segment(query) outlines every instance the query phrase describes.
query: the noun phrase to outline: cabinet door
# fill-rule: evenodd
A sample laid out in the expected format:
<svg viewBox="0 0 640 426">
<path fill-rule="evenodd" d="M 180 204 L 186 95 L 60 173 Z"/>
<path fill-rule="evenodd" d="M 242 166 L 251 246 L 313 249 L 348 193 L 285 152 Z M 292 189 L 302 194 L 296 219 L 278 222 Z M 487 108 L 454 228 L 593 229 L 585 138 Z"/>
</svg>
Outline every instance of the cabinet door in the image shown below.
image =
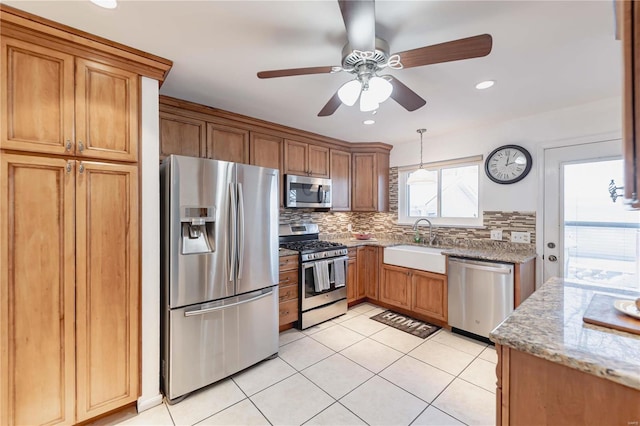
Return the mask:
<svg viewBox="0 0 640 426">
<path fill-rule="evenodd" d="M 411 310 L 447 322 L 447 280 L 446 275 L 436 274 L 420 271 L 413 270 L 411 284 L 412 289 L 411 302 Z"/>
<path fill-rule="evenodd" d="M 376 157 L 375 153 L 353 153 L 353 186 L 355 190 L 353 192 L 353 200 L 352 209 L 355 211 L 377 211 L 377 197 L 378 185 L 376 173 L 377 168 Z"/>
<path fill-rule="evenodd" d="M 99 63 L 76 58 L 76 121 L 76 154 L 82 157 L 134 162 L 138 160 L 138 149 L 139 129 L 138 125 L 139 109 L 139 78 L 137 74 Z"/>
<path fill-rule="evenodd" d="M 357 274 L 356 299 L 360 299 L 366 297 L 367 280 L 369 279 L 369 269 L 366 252 L 366 247 L 357 247 Z"/>
<path fill-rule="evenodd" d="M 77 274 L 76 285 L 77 403 L 77 421 L 83 421 L 136 400 L 138 396 L 139 346 L 139 275 L 138 168 L 134 166 L 87 162 L 80 162 L 77 167 L 76 184 L 76 232 Z"/>
<path fill-rule="evenodd" d="M 1 197 L 0 236 L 0 349 L 0 425 L 75 424 L 75 348 L 74 325 L 75 306 L 74 199 L 74 176 L 71 164 L 62 159 L 15 155 L 3 153 L 0 157 L 0 191 Z"/>
<path fill-rule="evenodd" d="M 286 139 L 284 141 L 284 174 L 303 175 L 307 175 L 308 173 L 307 161 L 308 157 L 308 144 Z"/>
<path fill-rule="evenodd" d="M 172 154 L 196 157 L 206 157 L 206 123 L 205 121 L 160 111 L 160 161 Z"/>
<path fill-rule="evenodd" d="M 409 309 L 411 302 L 410 286 L 411 282 L 411 274 L 409 269 L 385 264 L 382 267 L 382 282 L 380 288 L 380 300 L 386 303 L 403 308 Z"/>
<path fill-rule="evenodd" d="M 329 163 L 329 149 L 324 147 L 310 144 L 308 146 L 308 171 L 311 176 L 328 178 L 330 176 Z"/>
<path fill-rule="evenodd" d="M 380 268 L 380 263 L 378 257 L 378 247 L 367 246 L 365 247 L 367 270 L 368 276 L 366 282 L 366 297 L 373 300 L 378 300 L 379 296 Z"/>
<path fill-rule="evenodd" d="M 249 133 L 247 130 L 211 123 L 207 123 L 207 157 L 213 159 L 248 164 L 249 162 Z"/>
<path fill-rule="evenodd" d="M 349 211 L 351 208 L 351 154 L 348 152 L 331 149 L 330 154 L 330 165 L 332 189 L 332 210 L 337 211 Z"/>
<path fill-rule="evenodd" d="M 283 204 L 283 199 L 282 195 L 283 189 L 283 139 L 278 137 L 251 132 L 250 135 L 250 164 L 265 167 L 277 169 L 280 171 L 279 176 L 279 188 L 278 195 L 280 199 L 279 204 L 282 208 Z"/>
<path fill-rule="evenodd" d="M 356 259 L 351 259 L 351 257 L 348 261 L 346 282 L 347 290 L 347 301 L 350 302 L 354 301 L 358 299 L 357 293 L 357 287 L 358 283 L 357 278 L 357 263 Z"/>
<path fill-rule="evenodd" d="M 2 36 L 1 47 L 1 58 L 2 64 L 0 96 L 2 100 L 1 109 L 1 133 L 0 146 L 6 149 L 57 154 L 74 153 L 74 58 L 69 55 L 46 48 L 15 40 Z"/>
</svg>

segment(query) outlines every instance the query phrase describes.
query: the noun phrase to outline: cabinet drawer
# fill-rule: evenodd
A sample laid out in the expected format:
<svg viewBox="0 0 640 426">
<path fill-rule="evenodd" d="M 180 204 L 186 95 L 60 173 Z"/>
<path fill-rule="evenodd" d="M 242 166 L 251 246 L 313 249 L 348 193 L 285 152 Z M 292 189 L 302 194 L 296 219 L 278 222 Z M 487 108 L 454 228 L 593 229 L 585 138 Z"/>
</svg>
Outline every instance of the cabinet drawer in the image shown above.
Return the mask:
<svg viewBox="0 0 640 426">
<path fill-rule="evenodd" d="M 348 257 L 351 258 L 355 259 L 357 255 L 357 248 L 355 247 L 350 247 L 352 248 L 348 248 Z"/>
<path fill-rule="evenodd" d="M 298 286 L 299 285 L 295 284 L 294 285 L 282 286 L 279 289 L 279 302 L 281 303 L 290 300 L 299 298 L 298 297 Z"/>
<path fill-rule="evenodd" d="M 279 304 L 279 326 L 289 324 L 298 320 L 298 299 L 296 298 Z"/>
<path fill-rule="evenodd" d="M 298 256 L 296 255 L 293 255 L 289 256 L 283 256 L 279 258 L 279 267 L 280 271 L 295 270 L 297 270 L 298 266 Z"/>
<path fill-rule="evenodd" d="M 296 286 L 298 283 L 298 272 L 297 268 L 294 270 L 292 270 L 280 272 L 279 279 L 279 284 L 281 287 L 295 284 Z"/>
</svg>

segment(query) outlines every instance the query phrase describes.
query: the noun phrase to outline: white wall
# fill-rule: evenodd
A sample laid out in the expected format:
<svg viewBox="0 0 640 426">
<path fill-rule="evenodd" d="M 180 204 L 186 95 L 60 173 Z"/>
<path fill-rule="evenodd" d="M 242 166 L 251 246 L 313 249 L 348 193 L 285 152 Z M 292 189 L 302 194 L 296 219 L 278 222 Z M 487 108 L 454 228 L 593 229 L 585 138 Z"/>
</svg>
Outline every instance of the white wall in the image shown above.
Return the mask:
<svg viewBox="0 0 640 426">
<path fill-rule="evenodd" d="M 141 325 L 141 361 L 141 381 L 142 385 L 141 394 L 137 402 L 139 412 L 160 404 L 162 400 L 159 381 L 160 331 L 159 313 L 160 305 L 160 251 L 159 198 L 160 194 L 159 181 L 159 88 L 158 81 L 142 77 L 142 105 L 141 162 L 142 242 L 141 246 L 142 258 Z"/>
<path fill-rule="evenodd" d="M 521 145 L 529 151 L 533 158 L 533 168 L 527 177 L 518 183 L 507 185 L 496 184 L 489 180 L 482 169 L 480 186 L 481 202 L 481 210 L 524 211 L 536 211 L 538 191 L 538 146 L 550 144 L 563 144 L 562 140 L 577 139 L 602 134 L 620 133 L 621 129 L 621 97 L 615 97 L 594 102 L 474 128 L 467 129 L 437 137 L 429 137 L 428 130 L 424 137 L 424 163 L 482 154 L 484 158 L 498 146 L 509 144 Z M 420 156 L 420 142 L 417 134 L 416 141 L 395 146 L 391 152 L 390 163 L 392 167 L 415 164 Z"/>
</svg>

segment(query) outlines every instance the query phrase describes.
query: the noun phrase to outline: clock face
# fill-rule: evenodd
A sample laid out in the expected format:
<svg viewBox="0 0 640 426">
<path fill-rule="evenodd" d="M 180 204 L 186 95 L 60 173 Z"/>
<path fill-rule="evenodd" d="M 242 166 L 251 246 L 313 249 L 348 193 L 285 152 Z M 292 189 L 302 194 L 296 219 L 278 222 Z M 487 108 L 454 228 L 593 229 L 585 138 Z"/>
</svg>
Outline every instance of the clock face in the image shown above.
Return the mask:
<svg viewBox="0 0 640 426">
<path fill-rule="evenodd" d="M 487 175 L 492 181 L 502 184 L 509 184 L 517 182 L 521 180 L 528 174 L 531 169 L 532 163 L 532 159 L 530 154 L 525 148 L 515 145 L 506 145 L 498 148 L 489 155 L 485 163 L 485 171 Z"/>
</svg>

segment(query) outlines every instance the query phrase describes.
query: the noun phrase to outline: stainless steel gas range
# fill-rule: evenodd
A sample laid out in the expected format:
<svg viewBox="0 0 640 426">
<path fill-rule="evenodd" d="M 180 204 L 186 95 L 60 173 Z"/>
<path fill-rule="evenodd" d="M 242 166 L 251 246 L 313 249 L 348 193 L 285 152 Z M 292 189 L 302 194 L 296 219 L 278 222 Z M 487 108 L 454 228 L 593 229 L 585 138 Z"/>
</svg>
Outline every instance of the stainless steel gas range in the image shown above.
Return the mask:
<svg viewBox="0 0 640 426">
<path fill-rule="evenodd" d="M 300 302 L 299 311 L 298 328 L 304 329 L 347 313 L 346 287 L 347 269 L 348 265 L 347 248 L 342 244 L 320 240 L 318 226 L 314 224 L 289 224 L 279 226 L 279 237 L 280 247 L 299 252 L 299 271 L 300 281 L 299 298 Z"/>
</svg>

